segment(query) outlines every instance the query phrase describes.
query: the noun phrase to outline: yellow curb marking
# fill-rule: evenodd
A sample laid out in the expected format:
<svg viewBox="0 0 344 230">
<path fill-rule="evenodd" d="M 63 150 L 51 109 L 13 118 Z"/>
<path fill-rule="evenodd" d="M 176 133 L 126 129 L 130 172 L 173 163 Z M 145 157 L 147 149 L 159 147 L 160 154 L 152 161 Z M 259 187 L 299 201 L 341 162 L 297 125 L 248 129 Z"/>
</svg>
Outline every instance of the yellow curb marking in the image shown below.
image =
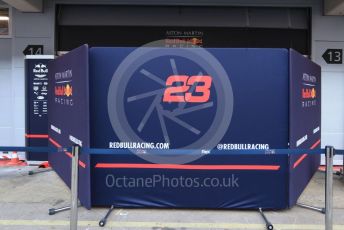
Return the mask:
<svg viewBox="0 0 344 230">
<path fill-rule="evenodd" d="M 256 229 L 265 229 L 265 224 L 252 224 L 230 223 L 188 223 L 166 222 L 167 223 L 159 222 L 141 222 L 111 221 L 106 224 L 106 227 L 123 228 L 151 228 L 155 227 L 162 228 L 182 228 L 205 229 Z M 17 220 L 0 220 L 0 226 L 69 226 L 70 222 L 66 220 Z M 302 224 L 298 225 L 294 224 L 275 224 L 274 227 L 279 230 L 324 230 L 324 225 L 306 224 Z M 78 226 L 98 227 L 98 221 L 86 221 L 80 220 L 78 222 Z M 335 230 L 344 230 L 344 224 L 342 225 L 334 225 L 333 228 Z"/>
</svg>

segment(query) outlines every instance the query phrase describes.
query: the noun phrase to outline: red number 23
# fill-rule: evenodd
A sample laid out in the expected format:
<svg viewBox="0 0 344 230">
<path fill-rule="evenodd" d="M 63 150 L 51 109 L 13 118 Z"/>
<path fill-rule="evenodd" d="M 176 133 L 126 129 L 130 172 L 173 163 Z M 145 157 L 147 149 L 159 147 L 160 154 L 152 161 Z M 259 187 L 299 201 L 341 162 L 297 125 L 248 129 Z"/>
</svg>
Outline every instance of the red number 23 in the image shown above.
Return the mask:
<svg viewBox="0 0 344 230">
<path fill-rule="evenodd" d="M 166 81 L 166 85 L 167 87 L 164 93 L 163 102 L 182 102 L 199 103 L 203 103 L 208 101 L 210 97 L 210 89 L 212 82 L 212 78 L 209 76 L 191 76 L 191 77 L 184 75 L 171 75 Z M 198 83 L 204 83 L 201 85 L 196 85 L 194 93 L 200 93 L 203 95 L 193 95 L 192 92 L 187 92 L 191 86 Z M 174 83 L 179 83 L 179 85 L 173 86 Z"/>
</svg>

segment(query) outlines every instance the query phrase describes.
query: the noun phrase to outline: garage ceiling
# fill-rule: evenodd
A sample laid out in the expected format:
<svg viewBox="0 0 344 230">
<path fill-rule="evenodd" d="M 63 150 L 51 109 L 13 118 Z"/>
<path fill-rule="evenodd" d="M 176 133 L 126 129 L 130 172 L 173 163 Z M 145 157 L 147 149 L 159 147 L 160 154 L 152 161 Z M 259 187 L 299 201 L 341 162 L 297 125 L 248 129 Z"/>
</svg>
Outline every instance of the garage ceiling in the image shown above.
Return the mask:
<svg viewBox="0 0 344 230">
<path fill-rule="evenodd" d="M 1 0 L 4 2 L 22 12 L 42 12 L 43 6 L 43 0 Z M 324 0 L 324 15 L 344 15 L 344 0 Z M 73 2 L 72 0 L 71 3 Z"/>
<path fill-rule="evenodd" d="M 43 8 L 43 0 L 1 0 L 4 2 L 22 12 L 42 12 Z"/>
<path fill-rule="evenodd" d="M 324 14 L 327 15 L 344 15 L 344 0 L 324 0 Z"/>
</svg>

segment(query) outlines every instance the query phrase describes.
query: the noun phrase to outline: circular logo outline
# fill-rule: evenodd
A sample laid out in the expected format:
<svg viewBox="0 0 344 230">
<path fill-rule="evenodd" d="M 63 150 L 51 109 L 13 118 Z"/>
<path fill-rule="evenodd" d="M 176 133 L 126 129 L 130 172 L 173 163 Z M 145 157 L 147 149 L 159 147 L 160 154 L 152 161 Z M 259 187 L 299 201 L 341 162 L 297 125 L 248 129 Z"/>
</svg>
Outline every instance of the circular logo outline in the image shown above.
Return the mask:
<svg viewBox="0 0 344 230">
<path fill-rule="evenodd" d="M 163 154 L 163 150 L 159 153 L 158 149 L 153 151 L 147 149 L 145 154 L 138 154 L 136 150 L 130 150 L 135 154 L 147 161 L 154 163 L 162 163 L 185 164 L 196 160 L 203 156 L 201 149 L 213 149 L 224 136 L 230 124 L 233 111 L 233 93 L 229 77 L 221 64 L 213 55 L 203 48 L 171 48 L 153 47 L 161 44 L 161 40 L 144 45 L 136 49 L 127 56 L 120 64 L 113 75 L 109 86 L 107 99 L 108 105 L 108 114 L 113 129 L 121 142 L 146 142 L 139 137 L 131 128 L 124 111 L 125 102 L 124 98 L 126 87 L 131 77 L 138 68 L 147 62 L 162 56 L 179 56 L 190 60 L 205 69 L 210 76 L 217 76 L 213 80 L 217 97 L 217 110 L 213 121 L 210 127 L 202 137 L 189 145 L 181 148 L 185 150 L 190 150 L 190 154 Z"/>
</svg>

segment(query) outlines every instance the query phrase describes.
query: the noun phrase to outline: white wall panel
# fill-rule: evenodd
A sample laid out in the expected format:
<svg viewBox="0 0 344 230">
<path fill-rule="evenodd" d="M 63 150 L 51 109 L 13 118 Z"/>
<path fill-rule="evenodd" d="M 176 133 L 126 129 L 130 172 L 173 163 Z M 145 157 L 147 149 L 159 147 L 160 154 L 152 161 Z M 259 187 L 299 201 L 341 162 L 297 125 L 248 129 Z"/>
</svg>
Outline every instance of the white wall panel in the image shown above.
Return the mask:
<svg viewBox="0 0 344 230">
<path fill-rule="evenodd" d="M 335 148 L 343 149 L 343 148 L 339 146 L 344 146 L 344 137 L 343 133 L 336 133 L 322 132 L 322 148 L 323 148 L 327 145 L 337 147 Z M 343 156 L 337 155 L 334 158 L 334 164 L 336 165 L 340 165 L 344 164 L 342 162 Z M 321 160 L 321 164 L 325 165 L 325 159 L 324 155 L 322 155 Z"/>
<path fill-rule="evenodd" d="M 15 97 L 13 100 L 13 106 L 12 104 L 13 110 L 13 128 L 19 128 L 24 129 L 25 127 L 25 98 L 23 97 Z"/>
<path fill-rule="evenodd" d="M 14 146 L 25 146 L 25 129 L 23 128 L 16 128 L 15 127 L 13 135 L 14 134 L 13 140 L 12 142 Z M 25 160 L 25 152 L 18 152 L 18 155 L 19 159 L 24 160 Z"/>
<path fill-rule="evenodd" d="M 20 97 L 25 97 L 25 79 L 24 68 L 22 67 L 20 68 L 13 68 L 12 71 L 12 90 L 13 98 Z"/>
<path fill-rule="evenodd" d="M 25 146 L 25 129 L 23 128 L 15 128 L 14 131 L 14 137 L 13 142 L 15 146 Z"/>
<path fill-rule="evenodd" d="M 322 147 L 325 147 L 325 145 L 331 145 L 337 148 L 344 149 L 344 72 L 328 71 L 322 71 Z M 341 164 L 342 156 L 335 156 L 334 160 L 336 164 Z M 324 157 L 321 162 L 324 164 Z"/>
<path fill-rule="evenodd" d="M 6 128 L 11 127 L 12 123 L 12 100 L 13 100 L 12 96 L 11 87 L 12 83 L 11 74 L 11 69 L 0 69 L 0 108 L 2 108 L 0 112 L 0 131 L 1 133 L 1 128 L 6 127 Z M 1 139 L 1 135 L 0 133 L 0 137 Z"/>
<path fill-rule="evenodd" d="M 12 127 L 12 97 L 10 96 L 6 96 L 8 97 L 0 97 L 0 107 L 3 108 L 0 112 L 0 128 L 5 127 Z"/>
<path fill-rule="evenodd" d="M 0 146 L 12 146 L 13 144 L 13 131 L 12 127 L 0 127 Z"/>
<path fill-rule="evenodd" d="M 11 61 L 12 57 L 11 52 L 11 44 L 12 40 L 10 39 L 0 39 L 0 69 L 5 68 L 11 68 Z"/>
<path fill-rule="evenodd" d="M 344 72 L 327 72 L 323 71 L 322 74 L 322 126 L 323 132 L 330 133 L 344 133 Z M 344 149 L 344 144 L 340 147 Z"/>
<path fill-rule="evenodd" d="M 344 65 L 329 65 L 325 63 L 322 57 L 321 57 L 325 50 L 331 48 L 340 48 L 344 49 L 344 17 L 338 16 L 323 16 L 323 8 L 322 1 L 316 0 L 313 5 L 312 11 L 312 59 L 321 66 L 322 70 L 322 133 L 321 131 L 322 139 L 322 148 L 326 145 L 332 145 L 338 148 L 344 148 L 344 127 L 343 123 L 344 117 L 344 110 L 343 105 L 344 97 L 343 93 L 344 89 Z M 341 156 L 335 156 L 335 164 L 341 164 Z M 324 163 L 324 159 L 322 157 L 322 163 Z"/>
<path fill-rule="evenodd" d="M 13 16 L 14 20 L 13 23 L 14 27 L 13 32 L 16 37 L 41 37 L 51 38 L 53 31 L 54 27 L 53 25 L 54 17 L 51 16 L 54 14 L 52 8 L 45 8 L 45 13 L 23 13 L 13 9 Z M 45 1 L 48 2 L 50 1 Z"/>
<path fill-rule="evenodd" d="M 8 39 L 0 39 L 0 107 L 5 109 L 0 110 L 0 145 L 24 146 L 25 142 L 24 133 L 25 135 L 25 91 L 24 56 L 22 52 L 28 44 L 40 44 L 44 45 L 44 50 L 45 54 L 53 54 L 54 50 L 54 12 L 53 1 L 48 0 L 44 2 L 45 7 L 43 13 L 21 13 L 14 9 L 12 10 L 13 32 L 12 38 Z"/>
<path fill-rule="evenodd" d="M 343 16 L 322 16 L 322 12 L 323 10 L 321 6 L 320 5 L 316 5 L 313 9 L 313 26 L 314 30 L 313 37 L 314 40 L 335 41 L 343 41 L 344 35 L 344 28 L 343 24 L 344 18 Z"/>
<path fill-rule="evenodd" d="M 12 79 L 12 71 L 10 68 L 6 69 L 1 69 L 0 67 L 0 98 L 9 97 L 11 97 L 11 93 Z M 0 107 L 1 108 L 8 108 L 6 107 Z"/>
<path fill-rule="evenodd" d="M 343 149 L 341 148 L 336 146 L 342 146 L 344 145 L 344 137 L 343 133 L 337 133 L 331 132 L 333 133 L 326 132 L 322 134 L 322 139 L 323 147 L 325 147 L 327 145 L 335 146 L 338 148 Z"/>
<path fill-rule="evenodd" d="M 14 36 L 12 39 L 12 74 L 13 72 L 12 81 L 12 109 L 13 113 L 11 126 L 13 135 L 12 141 L 12 145 L 21 146 L 25 146 L 25 78 L 24 61 L 25 57 L 22 52 L 26 47 L 28 45 L 44 45 L 44 54 L 54 54 L 54 11 L 52 1 L 45 1 L 45 6 L 44 13 L 21 13 L 14 9 L 13 12 L 14 21 L 13 19 Z"/>
</svg>

